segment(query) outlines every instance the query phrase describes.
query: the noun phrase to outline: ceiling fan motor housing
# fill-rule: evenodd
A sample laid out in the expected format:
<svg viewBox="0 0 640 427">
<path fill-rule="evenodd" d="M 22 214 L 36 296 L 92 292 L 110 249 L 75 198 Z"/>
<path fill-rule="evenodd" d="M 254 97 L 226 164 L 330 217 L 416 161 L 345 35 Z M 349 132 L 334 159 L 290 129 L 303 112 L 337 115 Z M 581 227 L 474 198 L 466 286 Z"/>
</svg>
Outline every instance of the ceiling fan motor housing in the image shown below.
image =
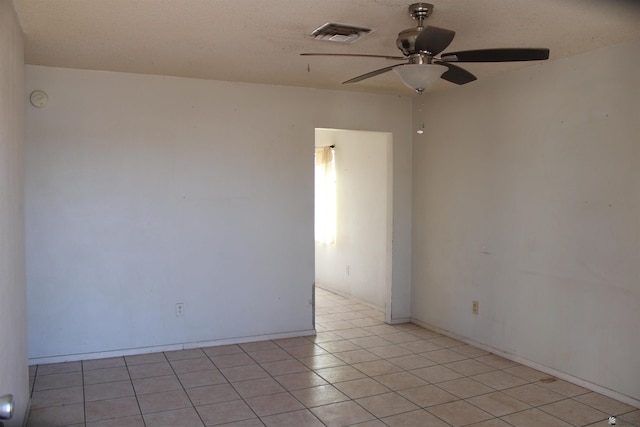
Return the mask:
<svg viewBox="0 0 640 427">
<path fill-rule="evenodd" d="M 418 53 L 415 47 L 416 38 L 417 38 L 424 28 L 424 20 L 428 18 L 432 14 L 434 7 L 431 3 L 414 3 L 409 6 L 408 10 L 410 15 L 413 19 L 418 20 L 418 25 L 419 26 L 407 29 L 399 33 L 396 43 L 397 47 L 402 51 L 405 56 L 407 56 Z"/>
<path fill-rule="evenodd" d="M 423 29 L 422 27 L 414 27 L 405 30 L 399 33 L 396 43 L 397 47 L 401 50 L 404 55 L 407 56 L 417 53 L 415 46 L 416 39 Z"/>
</svg>

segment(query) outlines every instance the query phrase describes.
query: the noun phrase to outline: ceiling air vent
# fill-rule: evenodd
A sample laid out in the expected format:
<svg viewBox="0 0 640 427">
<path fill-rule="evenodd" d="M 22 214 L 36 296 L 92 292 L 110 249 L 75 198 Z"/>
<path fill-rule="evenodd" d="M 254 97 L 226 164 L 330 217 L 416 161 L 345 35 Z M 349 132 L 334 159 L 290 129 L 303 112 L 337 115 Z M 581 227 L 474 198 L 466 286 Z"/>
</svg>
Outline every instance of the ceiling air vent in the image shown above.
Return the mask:
<svg viewBox="0 0 640 427">
<path fill-rule="evenodd" d="M 317 40 L 330 41 L 342 43 L 352 43 L 368 34 L 372 29 L 367 28 L 335 23 L 327 23 L 314 30 L 309 36 Z"/>
</svg>

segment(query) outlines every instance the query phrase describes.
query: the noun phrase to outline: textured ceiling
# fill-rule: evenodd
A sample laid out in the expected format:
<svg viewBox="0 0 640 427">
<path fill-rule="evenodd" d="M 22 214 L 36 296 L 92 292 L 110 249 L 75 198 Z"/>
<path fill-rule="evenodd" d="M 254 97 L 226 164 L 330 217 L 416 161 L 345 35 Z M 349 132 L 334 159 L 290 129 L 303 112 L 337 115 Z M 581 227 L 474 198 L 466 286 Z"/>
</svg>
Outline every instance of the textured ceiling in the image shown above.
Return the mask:
<svg viewBox="0 0 640 427">
<path fill-rule="evenodd" d="M 356 53 L 401 55 L 394 43 L 398 32 L 416 25 L 406 11 L 411 1 L 397 0 L 258 0 L 250 2 L 235 0 L 13 0 L 26 37 L 25 60 L 28 64 L 73 68 L 167 75 L 206 79 L 350 90 L 407 95 L 413 93 L 403 86 L 394 73 L 388 73 L 352 85 L 340 85 L 343 80 L 395 63 L 383 59 L 331 57 L 300 57 L 300 52 Z M 448 51 L 498 47 L 549 47 L 553 60 L 640 37 L 640 0 L 431 0 L 436 9 L 426 24 L 455 30 L 457 34 Z M 346 45 L 308 38 L 308 33 L 326 22 L 336 22 L 373 28 L 372 33 L 355 43 Z M 481 79 L 513 69 L 538 64 L 534 63 L 461 64 Z M 450 83 L 442 81 L 433 90 L 455 87 Z"/>
</svg>

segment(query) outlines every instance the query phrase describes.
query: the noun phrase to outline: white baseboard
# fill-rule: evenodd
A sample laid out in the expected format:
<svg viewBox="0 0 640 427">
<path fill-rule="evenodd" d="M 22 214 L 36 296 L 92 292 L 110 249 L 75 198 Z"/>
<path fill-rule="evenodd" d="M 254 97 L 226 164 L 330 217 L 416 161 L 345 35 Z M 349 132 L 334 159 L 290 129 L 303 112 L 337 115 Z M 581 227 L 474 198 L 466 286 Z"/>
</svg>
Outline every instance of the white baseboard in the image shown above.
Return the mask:
<svg viewBox="0 0 640 427">
<path fill-rule="evenodd" d="M 411 319 L 412 323 L 457 340 L 521 364 L 540 371 L 555 377 L 569 382 L 635 407 L 640 409 L 640 400 L 634 398 L 591 382 L 540 364 L 522 357 L 476 341 L 456 334 L 451 332 L 415 319 Z"/>
<path fill-rule="evenodd" d="M 316 335 L 316 331 L 312 329 L 310 330 L 296 331 L 292 332 L 275 334 L 254 336 L 219 340 L 197 342 L 184 344 L 183 349 L 187 349 L 216 346 L 234 344 L 239 344 L 251 342 L 282 339 Z"/>
<path fill-rule="evenodd" d="M 397 319 L 392 319 L 388 322 L 386 323 L 393 325 L 408 323 L 411 323 L 413 319 L 409 318 L 399 318 Z"/>
<path fill-rule="evenodd" d="M 316 331 L 312 329 L 308 330 L 296 331 L 283 333 L 262 335 L 215 340 L 213 340 L 165 345 L 113 350 L 109 351 L 63 355 L 49 356 L 33 358 L 28 358 L 29 365 L 36 365 L 98 359 L 113 357 L 127 356 L 159 352 L 182 350 L 187 349 L 253 342 L 297 337 L 315 335 Z"/>
</svg>

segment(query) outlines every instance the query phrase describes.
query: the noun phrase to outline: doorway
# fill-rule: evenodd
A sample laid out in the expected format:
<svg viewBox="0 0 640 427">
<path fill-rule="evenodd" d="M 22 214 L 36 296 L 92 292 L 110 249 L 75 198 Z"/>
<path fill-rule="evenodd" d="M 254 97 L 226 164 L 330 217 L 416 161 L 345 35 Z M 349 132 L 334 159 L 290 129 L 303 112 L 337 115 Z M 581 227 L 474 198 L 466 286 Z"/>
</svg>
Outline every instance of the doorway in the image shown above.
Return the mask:
<svg viewBox="0 0 640 427">
<path fill-rule="evenodd" d="M 331 241 L 321 238 L 315 240 L 315 282 L 316 286 L 347 297 L 381 310 L 385 312 L 385 321 L 389 322 L 391 317 L 392 239 L 392 133 L 378 132 L 317 128 L 314 133 L 316 150 L 333 145 L 333 159 L 335 166 L 335 200 L 326 202 L 335 204 L 335 238 Z M 316 197 L 316 204 L 326 203 Z"/>
</svg>

